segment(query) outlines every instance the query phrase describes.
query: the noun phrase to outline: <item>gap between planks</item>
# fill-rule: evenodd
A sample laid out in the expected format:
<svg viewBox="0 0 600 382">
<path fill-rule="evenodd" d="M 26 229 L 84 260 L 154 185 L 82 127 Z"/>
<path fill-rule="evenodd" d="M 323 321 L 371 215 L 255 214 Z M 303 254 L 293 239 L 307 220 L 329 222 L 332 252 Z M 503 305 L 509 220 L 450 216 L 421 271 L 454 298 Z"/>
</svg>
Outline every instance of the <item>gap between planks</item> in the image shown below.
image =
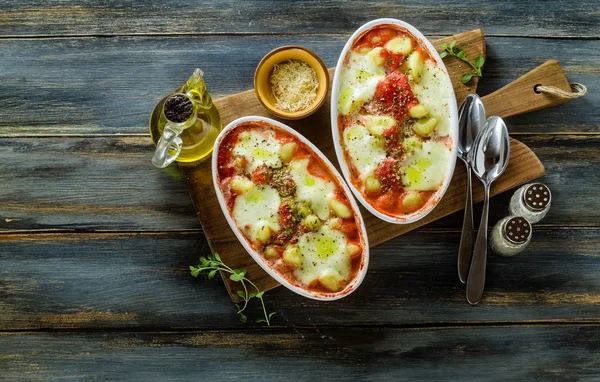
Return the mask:
<svg viewBox="0 0 600 382">
<path fill-rule="evenodd" d="M 130 37 L 153 38 L 161 37 L 168 38 L 205 37 L 246 37 L 263 36 L 267 37 L 272 36 L 323 37 L 348 37 L 352 34 L 346 33 L 317 33 L 281 32 L 195 32 L 183 33 L 179 32 L 167 33 L 134 33 L 112 34 L 76 34 L 62 35 L 58 34 L 38 35 L 8 35 L 0 36 L 0 40 L 20 40 L 65 39 L 111 38 Z M 446 35 L 428 35 L 427 38 L 442 38 L 451 36 L 452 34 Z"/>
<path fill-rule="evenodd" d="M 99 229 L 95 230 L 75 229 L 42 229 L 20 230 L 0 230 L 0 237 L 7 238 L 14 236 L 77 236 L 115 237 L 140 236 L 175 236 L 204 234 L 203 228 L 194 228 L 190 229 L 164 230 L 105 230 Z M 600 230 L 600 223 L 594 224 L 536 224 L 536 230 L 543 231 L 570 230 L 591 231 Z M 432 227 L 423 226 L 413 231 L 415 232 L 420 231 L 425 232 L 443 234 L 458 234 L 462 230 L 458 228 Z"/>
<path fill-rule="evenodd" d="M 0 139 L 13 138 L 17 139 L 34 138 L 45 138 L 49 139 L 62 138 L 97 138 L 101 139 L 106 138 L 114 138 L 141 137 L 151 139 L 149 133 L 124 133 L 102 134 L 95 134 L 92 133 L 88 134 L 21 134 L 23 135 L 15 134 L 0 134 Z M 600 131 L 568 131 L 566 132 L 510 132 L 510 136 L 560 136 L 558 135 L 566 136 L 570 135 L 575 136 L 600 136 Z"/>
<path fill-rule="evenodd" d="M 141 33 L 103 34 L 74 34 L 62 35 L 58 34 L 22 35 L 6 35 L 0 36 L 0 40 L 65 39 L 104 38 L 134 37 L 151 38 L 163 37 L 167 38 L 190 37 L 208 37 L 212 36 L 223 37 L 279 36 L 325 37 L 349 37 L 351 33 L 313 33 L 287 32 L 188 32 L 176 32 L 168 33 L 165 32 L 161 33 Z M 539 39 L 562 40 L 600 40 L 600 35 L 594 36 L 560 35 L 559 36 L 541 35 L 505 34 L 486 34 L 486 38 L 490 37 L 505 38 L 524 38 Z M 436 34 L 430 35 L 426 34 L 425 37 L 430 38 L 442 38 L 451 36 L 453 34 Z"/>
<path fill-rule="evenodd" d="M 164 334 L 180 334 L 204 332 L 236 332 L 241 333 L 245 332 L 252 333 L 269 331 L 274 332 L 292 331 L 321 329 L 380 330 L 415 331 L 464 329 L 491 328 L 533 328 L 556 327 L 600 327 L 600 319 L 595 320 L 575 318 L 571 319 L 530 320 L 516 321 L 468 321 L 460 323 L 454 322 L 427 322 L 415 324 L 392 324 L 370 325 L 304 325 L 282 326 L 245 326 L 214 328 L 186 328 L 181 330 L 174 328 L 146 328 L 142 327 L 134 328 L 72 328 L 6 329 L 0 330 L 0 335 L 20 334 L 57 333 L 89 333 L 93 332 L 108 333 L 141 333 Z"/>
</svg>

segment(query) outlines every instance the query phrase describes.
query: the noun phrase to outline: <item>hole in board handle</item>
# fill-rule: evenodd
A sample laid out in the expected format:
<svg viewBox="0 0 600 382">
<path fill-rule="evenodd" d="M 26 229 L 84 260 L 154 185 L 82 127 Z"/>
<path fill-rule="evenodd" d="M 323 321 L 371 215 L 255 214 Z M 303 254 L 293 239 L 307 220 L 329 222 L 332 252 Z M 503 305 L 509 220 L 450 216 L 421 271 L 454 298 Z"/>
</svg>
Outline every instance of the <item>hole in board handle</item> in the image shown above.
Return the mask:
<svg viewBox="0 0 600 382">
<path fill-rule="evenodd" d="M 542 92 L 538 90 L 538 87 L 542 85 L 540 84 L 535 84 L 533 87 L 534 92 L 537 94 L 541 94 Z"/>
</svg>

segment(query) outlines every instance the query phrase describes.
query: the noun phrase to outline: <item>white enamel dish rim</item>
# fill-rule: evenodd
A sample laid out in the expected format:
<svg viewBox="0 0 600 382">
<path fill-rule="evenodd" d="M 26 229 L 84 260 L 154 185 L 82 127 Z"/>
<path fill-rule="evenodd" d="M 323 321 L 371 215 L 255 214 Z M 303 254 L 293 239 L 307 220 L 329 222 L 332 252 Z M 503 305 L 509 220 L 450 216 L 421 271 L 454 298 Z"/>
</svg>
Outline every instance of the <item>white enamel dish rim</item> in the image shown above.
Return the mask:
<svg viewBox="0 0 600 382">
<path fill-rule="evenodd" d="M 285 287 L 302 296 L 316 300 L 327 301 L 336 300 L 347 296 L 359 287 L 367 272 L 369 260 L 369 244 L 364 222 L 358 206 L 344 180 L 332 164 L 318 148 L 302 135 L 288 126 L 272 119 L 259 116 L 246 116 L 235 120 L 228 124 L 221 132 L 214 143 L 212 159 L 212 172 L 213 184 L 219 204 L 227 221 L 237 238 L 244 248 L 252 257 L 268 274 Z M 218 153 L 222 140 L 239 125 L 247 122 L 265 122 L 290 134 L 309 147 L 326 165 L 343 189 L 357 218 L 362 237 L 363 249 L 361 265 L 355 278 L 341 291 L 333 293 L 329 293 L 313 291 L 294 285 L 273 269 L 264 261 L 261 255 L 252 248 L 232 217 L 229 211 L 218 181 Z"/>
<path fill-rule="evenodd" d="M 450 125 L 450 134 L 452 142 L 451 158 L 443 184 L 434 194 L 435 202 L 429 202 L 422 208 L 406 216 L 392 216 L 378 211 L 367 201 L 351 181 L 348 165 L 345 159 L 339 133 L 337 103 L 339 96 L 340 75 L 345 58 L 355 40 L 366 31 L 380 25 L 394 25 L 404 28 L 423 43 L 435 60 L 437 65 L 448 75 L 448 71 L 433 45 L 413 26 L 400 20 L 389 18 L 383 18 L 370 21 L 356 30 L 346 43 L 338 60 L 335 70 L 331 93 L 331 121 L 332 135 L 336 154 L 342 173 L 354 195 L 363 206 L 371 213 L 380 219 L 390 223 L 399 224 L 407 224 L 415 222 L 423 218 L 437 206 L 447 190 L 453 175 L 456 162 L 458 129 L 458 113 L 454 91 L 452 87 L 450 88 L 449 103 L 451 120 Z"/>
</svg>

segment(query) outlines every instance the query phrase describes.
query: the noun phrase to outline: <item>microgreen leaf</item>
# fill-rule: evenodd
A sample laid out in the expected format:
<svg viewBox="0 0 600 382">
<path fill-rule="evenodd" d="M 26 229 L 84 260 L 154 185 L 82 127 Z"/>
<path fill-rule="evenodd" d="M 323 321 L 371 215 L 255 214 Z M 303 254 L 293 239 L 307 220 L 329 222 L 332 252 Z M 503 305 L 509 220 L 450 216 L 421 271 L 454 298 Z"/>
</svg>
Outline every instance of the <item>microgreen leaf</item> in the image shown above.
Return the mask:
<svg viewBox="0 0 600 382">
<path fill-rule="evenodd" d="M 245 276 L 247 271 L 245 270 L 247 269 L 234 269 L 233 272 L 241 276 L 242 277 L 244 277 Z"/>
<path fill-rule="evenodd" d="M 270 318 L 276 312 L 267 313 L 265 303 L 263 298 L 264 294 L 251 280 L 246 277 L 247 272 L 244 268 L 237 269 L 233 269 L 226 265 L 217 253 L 200 257 L 198 266 L 188 266 L 192 276 L 197 277 L 202 271 L 208 271 L 208 278 L 212 279 L 218 271 L 230 274 L 230 280 L 240 283 L 243 289 L 237 290 L 236 294 L 244 300 L 244 304 L 241 306 L 236 304 L 237 312 L 240 316 L 240 321 L 246 323 L 248 318 L 244 313 L 250 299 L 255 298 L 259 299 L 263 310 L 264 318 L 257 320 L 257 322 L 263 322 L 270 326 Z M 255 291 L 249 292 L 248 287 L 252 287 Z"/>
<path fill-rule="evenodd" d="M 485 60 L 483 56 L 477 56 L 474 61 L 474 63 L 475 67 L 479 68 L 483 67 L 484 63 Z"/>
<path fill-rule="evenodd" d="M 468 59 L 464 50 L 456 46 L 456 40 L 453 40 L 448 47 L 443 43 L 442 47 L 444 51 L 440 53 L 440 57 L 443 59 L 449 56 L 457 58 L 463 61 L 469 65 L 473 69 L 472 73 L 467 72 L 462 74 L 461 78 L 461 82 L 464 84 L 468 83 L 474 77 L 482 77 L 481 69 L 484 65 L 485 59 L 483 56 L 477 56 L 472 64 Z"/>
</svg>

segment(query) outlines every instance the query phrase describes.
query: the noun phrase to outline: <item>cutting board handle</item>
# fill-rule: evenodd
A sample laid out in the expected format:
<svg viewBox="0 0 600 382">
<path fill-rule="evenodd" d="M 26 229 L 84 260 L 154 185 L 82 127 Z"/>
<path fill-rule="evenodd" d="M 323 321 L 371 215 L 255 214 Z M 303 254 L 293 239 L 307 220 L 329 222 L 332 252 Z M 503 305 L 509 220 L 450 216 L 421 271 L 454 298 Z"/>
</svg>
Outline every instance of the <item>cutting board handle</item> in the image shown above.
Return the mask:
<svg viewBox="0 0 600 382">
<path fill-rule="evenodd" d="M 514 116 L 534 111 L 564 103 L 569 101 L 570 99 L 546 93 L 537 92 L 535 89 L 536 85 L 552 86 L 558 88 L 567 92 L 571 92 L 571 87 L 560 66 L 556 60 L 550 60 L 496 91 L 482 98 L 488 116 L 497 115 L 503 118 Z"/>
</svg>

